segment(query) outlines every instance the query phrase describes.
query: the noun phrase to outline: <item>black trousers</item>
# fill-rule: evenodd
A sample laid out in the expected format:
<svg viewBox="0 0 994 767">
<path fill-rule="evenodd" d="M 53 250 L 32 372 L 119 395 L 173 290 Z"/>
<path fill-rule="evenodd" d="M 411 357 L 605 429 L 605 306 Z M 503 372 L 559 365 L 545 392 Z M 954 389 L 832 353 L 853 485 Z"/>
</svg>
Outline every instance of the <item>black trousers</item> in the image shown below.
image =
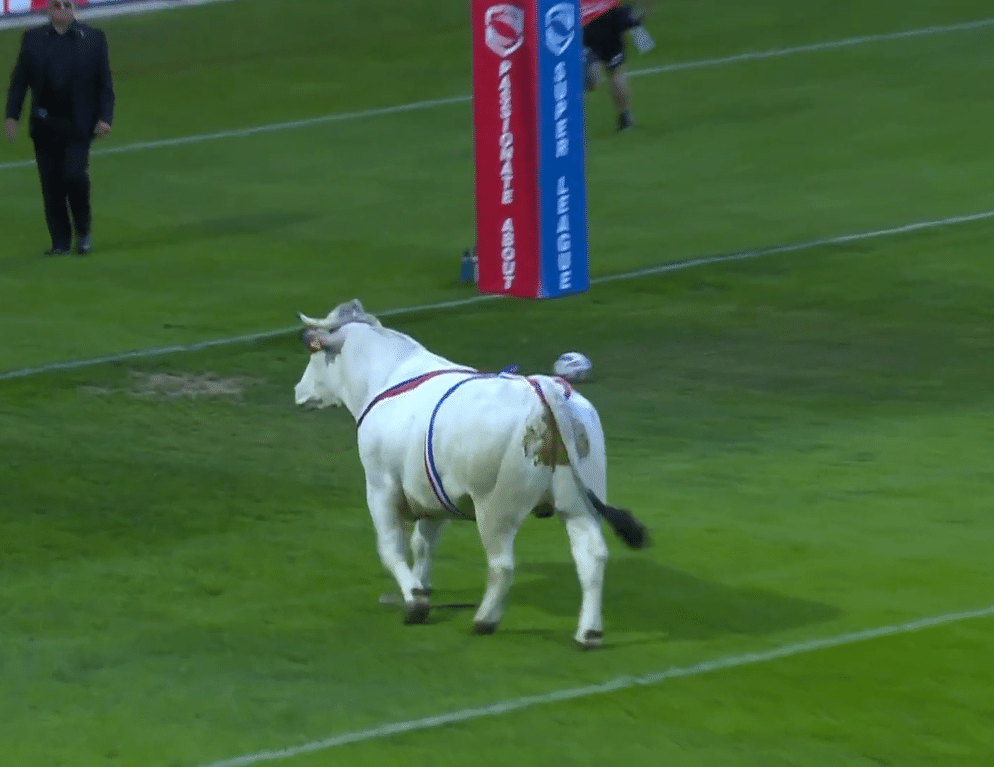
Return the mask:
<svg viewBox="0 0 994 767">
<path fill-rule="evenodd" d="M 78 237 L 89 235 L 91 226 L 90 178 L 88 174 L 89 156 L 91 141 L 66 136 L 39 126 L 32 137 L 44 204 L 45 216 L 53 248 L 69 250 L 72 243 L 73 228 Z"/>
</svg>

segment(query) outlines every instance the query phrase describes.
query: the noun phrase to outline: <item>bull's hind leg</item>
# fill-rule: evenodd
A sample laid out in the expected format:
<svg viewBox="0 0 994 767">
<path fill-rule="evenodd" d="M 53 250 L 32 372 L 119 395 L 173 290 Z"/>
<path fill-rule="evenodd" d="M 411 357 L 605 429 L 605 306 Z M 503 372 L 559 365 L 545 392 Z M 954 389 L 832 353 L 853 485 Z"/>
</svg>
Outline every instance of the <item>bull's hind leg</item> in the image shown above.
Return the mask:
<svg viewBox="0 0 994 767">
<path fill-rule="evenodd" d="M 429 612 L 429 604 L 427 594 L 407 563 L 404 548 L 405 538 L 402 518 L 399 511 L 399 494 L 390 488 L 377 487 L 367 483 L 367 502 L 377 535 L 377 546 L 382 564 L 394 576 L 402 593 L 405 606 L 405 624 L 425 623 Z"/>
<path fill-rule="evenodd" d="M 514 567 L 513 546 L 514 537 L 523 520 L 530 511 L 530 507 L 519 513 L 520 506 L 489 503 L 476 505 L 478 527 L 488 563 L 487 587 L 483 598 L 474 618 L 474 627 L 477 634 L 489 634 L 494 633 L 502 617 L 507 596 L 513 582 Z"/>
<path fill-rule="evenodd" d="M 557 476 L 555 481 L 563 484 L 557 499 L 557 505 L 568 534 L 582 592 L 581 608 L 575 640 L 584 648 L 600 648 L 603 635 L 602 598 L 604 575 L 608 554 L 607 546 L 597 519 L 592 515 L 575 490 L 575 484 L 571 476 L 562 471 L 563 477 Z"/>
<path fill-rule="evenodd" d="M 608 552 L 600 527 L 595 519 L 587 513 L 570 516 L 563 515 L 582 591 L 582 600 L 577 631 L 575 637 L 576 641 L 585 648 L 600 647 L 603 635 L 602 598 L 604 575 Z"/>
<path fill-rule="evenodd" d="M 446 520 L 435 520 L 419 519 L 415 524 L 411 539 L 411 548 L 413 556 L 413 575 L 420 583 L 422 588 L 427 592 L 431 592 L 431 574 L 432 558 Z"/>
</svg>

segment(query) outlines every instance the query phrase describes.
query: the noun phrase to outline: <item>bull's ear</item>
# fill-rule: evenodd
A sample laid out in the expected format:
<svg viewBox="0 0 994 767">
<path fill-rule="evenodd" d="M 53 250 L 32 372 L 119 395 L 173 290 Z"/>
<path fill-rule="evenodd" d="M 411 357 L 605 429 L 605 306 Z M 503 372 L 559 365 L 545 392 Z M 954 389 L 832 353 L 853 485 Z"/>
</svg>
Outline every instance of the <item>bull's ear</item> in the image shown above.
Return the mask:
<svg viewBox="0 0 994 767">
<path fill-rule="evenodd" d="M 344 335 L 340 333 L 332 333 L 319 329 L 305 329 L 301 335 L 301 339 L 312 353 L 323 351 L 336 355 L 340 353 L 344 342 Z"/>
<path fill-rule="evenodd" d="M 335 311 L 336 316 L 339 324 L 344 324 L 362 317 L 364 313 L 361 303 L 357 298 L 340 305 Z"/>
<path fill-rule="evenodd" d="M 376 327 L 381 327 L 382 325 L 376 317 L 366 312 L 360 300 L 358 299 L 353 299 L 345 305 L 345 311 L 350 320 L 360 321 Z"/>
</svg>

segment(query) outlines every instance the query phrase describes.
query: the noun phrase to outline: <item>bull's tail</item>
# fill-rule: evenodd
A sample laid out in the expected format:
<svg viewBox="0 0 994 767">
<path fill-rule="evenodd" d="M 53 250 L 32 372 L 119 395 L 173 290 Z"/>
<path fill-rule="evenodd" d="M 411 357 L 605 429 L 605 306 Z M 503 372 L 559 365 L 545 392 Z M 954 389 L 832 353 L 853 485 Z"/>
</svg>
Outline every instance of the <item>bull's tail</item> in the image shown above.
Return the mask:
<svg viewBox="0 0 994 767">
<path fill-rule="evenodd" d="M 617 535 L 629 548 L 636 549 L 647 548 L 650 544 L 650 537 L 648 529 L 627 510 L 610 506 L 602 502 L 590 489 L 586 489 L 586 497 L 598 514 L 605 519 Z M 580 477 L 575 473 L 578 483 Z"/>
<path fill-rule="evenodd" d="M 537 376 L 533 379 L 538 383 L 551 412 L 567 453 L 570 468 L 580 496 L 587 505 L 591 514 L 604 519 L 627 546 L 633 549 L 647 548 L 650 544 L 649 531 L 630 511 L 610 506 L 597 497 L 585 484 L 578 470 L 579 460 L 576 437 L 572 420 L 567 412 L 568 406 L 566 399 L 557 383 L 551 378 L 544 376 Z"/>
</svg>

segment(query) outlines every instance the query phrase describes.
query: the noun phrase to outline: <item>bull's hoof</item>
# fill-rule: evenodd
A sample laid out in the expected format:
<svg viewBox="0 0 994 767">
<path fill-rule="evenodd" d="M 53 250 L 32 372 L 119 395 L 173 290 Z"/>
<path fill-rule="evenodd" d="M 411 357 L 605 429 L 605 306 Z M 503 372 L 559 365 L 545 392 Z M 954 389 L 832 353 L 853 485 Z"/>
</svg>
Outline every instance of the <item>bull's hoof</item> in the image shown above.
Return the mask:
<svg viewBox="0 0 994 767">
<path fill-rule="evenodd" d="M 427 601 L 418 600 L 411 602 L 405 604 L 404 624 L 409 625 L 422 624 L 426 622 L 430 611 L 430 607 Z"/>
<path fill-rule="evenodd" d="M 408 625 L 419 624 L 425 623 L 428 617 L 430 609 L 428 598 L 431 589 L 423 589 L 417 588 L 412 590 L 413 600 L 405 604 L 405 612 L 404 623 Z"/>
<path fill-rule="evenodd" d="M 474 630 L 477 635 L 490 635 L 495 633 L 498 625 L 496 622 L 474 622 Z"/>
<path fill-rule="evenodd" d="M 586 650 L 593 649 L 598 649 L 602 646 L 603 632 L 596 630 L 587 630 L 577 642 L 581 648 Z"/>
</svg>

